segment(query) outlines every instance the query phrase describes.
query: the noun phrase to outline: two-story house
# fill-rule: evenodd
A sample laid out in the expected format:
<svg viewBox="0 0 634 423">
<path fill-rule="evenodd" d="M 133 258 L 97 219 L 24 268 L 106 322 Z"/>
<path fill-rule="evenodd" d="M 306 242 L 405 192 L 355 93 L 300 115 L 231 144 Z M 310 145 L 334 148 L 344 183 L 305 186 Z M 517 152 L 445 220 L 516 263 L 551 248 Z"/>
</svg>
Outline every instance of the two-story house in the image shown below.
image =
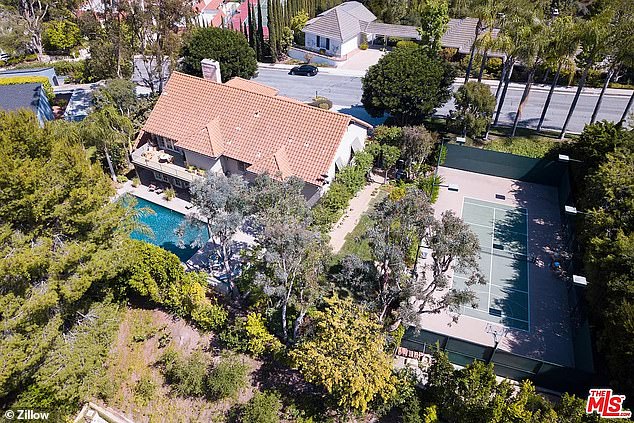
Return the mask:
<svg viewBox="0 0 634 423">
<path fill-rule="evenodd" d="M 350 116 L 318 108 L 278 95 L 276 89 L 236 77 L 224 84 L 210 80 L 174 72 L 137 139 L 136 150 L 132 153 L 133 162 L 142 184 L 172 186 L 182 197 L 187 197 L 189 184 L 209 172 L 222 172 L 226 174 L 240 174 L 249 182 L 258 174 L 266 173 L 279 177 L 297 176 L 305 182 L 304 195 L 312 205 L 326 191 L 337 170 L 348 164 L 356 151 L 363 149 L 371 125 Z M 219 71 L 214 75 L 219 80 Z"/>
</svg>

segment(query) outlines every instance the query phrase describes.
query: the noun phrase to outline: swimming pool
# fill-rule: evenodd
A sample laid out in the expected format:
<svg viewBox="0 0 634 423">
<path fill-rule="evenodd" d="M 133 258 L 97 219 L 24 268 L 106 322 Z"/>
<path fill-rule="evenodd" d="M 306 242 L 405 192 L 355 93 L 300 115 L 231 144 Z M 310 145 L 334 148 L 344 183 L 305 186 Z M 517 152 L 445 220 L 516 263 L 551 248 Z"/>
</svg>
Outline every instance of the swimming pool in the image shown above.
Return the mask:
<svg viewBox="0 0 634 423">
<path fill-rule="evenodd" d="M 197 251 L 198 247 L 191 247 L 192 242 L 199 240 L 206 241 L 204 229 L 200 228 L 195 228 L 188 225 L 185 230 L 182 239 L 177 235 L 176 231 L 186 220 L 185 215 L 140 198 L 136 197 L 137 203 L 135 209 L 147 208 L 153 210 L 154 214 L 142 214 L 138 220 L 152 230 L 154 236 L 149 236 L 146 234 L 136 231 L 131 234 L 131 238 L 148 242 L 161 247 L 177 255 L 181 261 L 186 262 Z M 181 240 L 184 245 L 183 248 L 179 247 Z"/>
</svg>

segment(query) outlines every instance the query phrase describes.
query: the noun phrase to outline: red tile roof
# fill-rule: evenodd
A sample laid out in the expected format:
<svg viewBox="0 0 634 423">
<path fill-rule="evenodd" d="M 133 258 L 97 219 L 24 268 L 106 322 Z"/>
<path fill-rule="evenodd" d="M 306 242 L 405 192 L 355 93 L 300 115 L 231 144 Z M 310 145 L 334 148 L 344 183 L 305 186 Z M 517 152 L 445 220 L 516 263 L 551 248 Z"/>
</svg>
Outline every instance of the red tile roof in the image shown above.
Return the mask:
<svg viewBox="0 0 634 423">
<path fill-rule="evenodd" d="M 221 84 L 180 73 L 174 72 L 142 130 L 177 141 L 175 145 L 206 155 L 216 157 L 222 155 L 253 165 L 249 170 L 256 173 L 267 171 L 273 175 L 279 171 L 285 176 L 295 175 L 310 183 L 321 185 L 321 175 L 326 174 L 335 159 L 336 152 L 349 124 L 353 123 L 371 128 L 368 124 L 346 115 L 321 109 L 282 97 L 265 94 L 261 85 L 250 81 Z"/>
<path fill-rule="evenodd" d="M 278 89 L 271 87 L 249 80 L 244 79 L 239 77 L 235 77 L 225 83 L 227 85 L 266 95 L 273 96 L 277 95 L 279 91 Z"/>
</svg>

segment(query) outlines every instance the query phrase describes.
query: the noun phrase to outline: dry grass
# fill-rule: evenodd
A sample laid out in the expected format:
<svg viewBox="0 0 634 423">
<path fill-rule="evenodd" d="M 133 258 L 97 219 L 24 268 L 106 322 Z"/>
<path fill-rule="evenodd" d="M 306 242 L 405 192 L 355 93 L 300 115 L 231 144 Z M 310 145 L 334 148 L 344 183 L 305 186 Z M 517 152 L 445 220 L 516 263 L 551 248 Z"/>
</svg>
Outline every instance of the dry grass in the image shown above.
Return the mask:
<svg viewBox="0 0 634 423">
<path fill-rule="evenodd" d="M 242 392 L 237 401 L 231 400 L 212 402 L 204 398 L 183 398 L 172 394 L 157 364 L 168 345 L 186 355 L 196 350 L 201 350 L 212 362 L 218 358 L 209 349 L 212 334 L 202 334 L 181 319 L 175 319 L 167 313 L 157 310 L 128 309 L 122 322 L 116 341 L 111 351 L 106 365 L 108 377 L 111 384 L 109 391 L 113 394 L 106 400 L 106 405 L 116 409 L 129 416 L 136 422 L 180 422 L 201 421 L 210 422 L 225 421 L 227 411 L 236 403 L 243 403 L 249 400 L 253 394 L 254 386 L 252 385 Z M 134 391 L 136 384 L 141 378 L 151 379 L 157 387 L 155 393 L 147 403 L 136 397 Z M 244 356 L 246 362 L 254 372 L 261 364 L 257 361 Z M 158 344 L 162 337 L 164 346 Z"/>
</svg>

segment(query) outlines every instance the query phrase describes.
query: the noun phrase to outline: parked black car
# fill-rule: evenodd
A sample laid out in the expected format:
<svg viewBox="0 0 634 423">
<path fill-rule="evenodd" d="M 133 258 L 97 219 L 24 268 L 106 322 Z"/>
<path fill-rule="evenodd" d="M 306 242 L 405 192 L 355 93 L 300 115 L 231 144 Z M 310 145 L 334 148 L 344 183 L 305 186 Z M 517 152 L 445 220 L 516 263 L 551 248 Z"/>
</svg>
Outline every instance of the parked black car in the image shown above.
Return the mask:
<svg viewBox="0 0 634 423">
<path fill-rule="evenodd" d="M 315 76 L 318 72 L 318 68 L 315 66 L 306 64 L 306 65 L 297 66 L 291 69 L 290 74 L 294 75 Z"/>
</svg>

